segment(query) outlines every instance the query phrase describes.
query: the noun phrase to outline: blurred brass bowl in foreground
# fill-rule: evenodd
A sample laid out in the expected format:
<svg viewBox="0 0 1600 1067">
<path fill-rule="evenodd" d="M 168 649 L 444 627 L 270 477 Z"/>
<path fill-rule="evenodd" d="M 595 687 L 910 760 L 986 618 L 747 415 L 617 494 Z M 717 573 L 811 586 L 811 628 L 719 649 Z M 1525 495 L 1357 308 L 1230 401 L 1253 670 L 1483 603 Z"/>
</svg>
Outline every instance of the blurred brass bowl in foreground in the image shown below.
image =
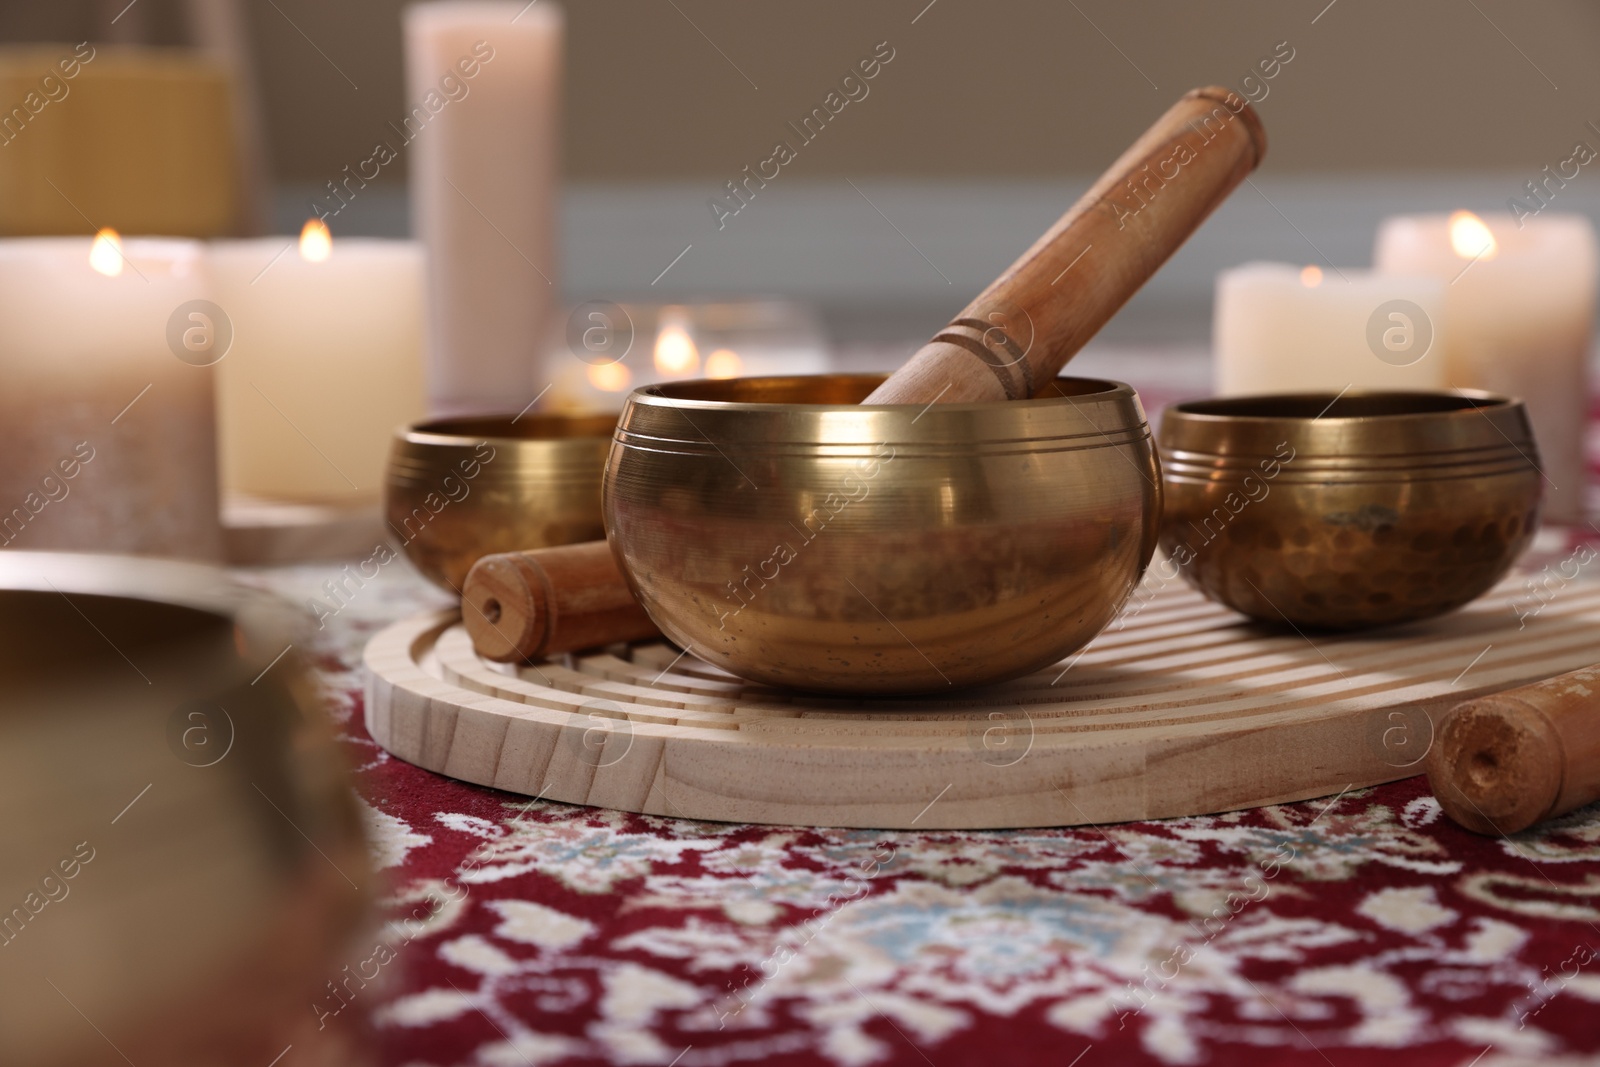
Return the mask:
<svg viewBox="0 0 1600 1067">
<path fill-rule="evenodd" d="M 221 573 L 204 567 L 125 557 L 0 552 L 0 671 L 7 683 L 0 733 L 0 944 L 0 1047 L 6 1064 L 268 1063 L 291 1042 L 309 1064 L 362 1063 L 350 1025 L 363 1009 L 336 1012 L 321 1029 L 313 1012 L 348 965 L 369 956 L 371 940 L 357 942 L 373 893 L 356 806 L 325 715 L 300 664 L 301 633 L 283 602 L 230 585 Z"/>
<path fill-rule="evenodd" d="M 637 597 L 664 634 L 694 654 L 748 678 L 776 685 L 829 692 L 912 693 L 1000 681 L 1047 667 L 1084 645 L 1116 615 L 1153 553 L 1160 506 L 1159 469 L 1145 419 L 1134 390 L 1120 383 L 1063 378 L 1050 398 L 986 404 L 858 405 L 882 376 L 831 375 L 687 382 L 637 389 L 626 404 L 605 471 L 606 532 Z"/>
<path fill-rule="evenodd" d="M 1189 402 L 1166 409 L 1160 433 L 1166 496 L 1160 541 L 1169 563 L 1205 595 L 1259 620 L 1310 627 L 1355 628 L 1399 623 L 1449 612 L 1486 592 L 1506 573 L 1537 532 L 1542 484 L 1531 428 L 1522 402 L 1476 391 L 1444 393 L 1361 393 L 1239 397 Z"/>
<path fill-rule="evenodd" d="M 418 423 L 396 432 L 385 478 L 384 509 L 391 536 L 420 572 L 440 587 L 459 594 L 468 569 L 484 555 L 595 540 L 604 536 L 599 489 L 616 415 L 575 416 L 530 414 L 440 419 Z"/>
</svg>

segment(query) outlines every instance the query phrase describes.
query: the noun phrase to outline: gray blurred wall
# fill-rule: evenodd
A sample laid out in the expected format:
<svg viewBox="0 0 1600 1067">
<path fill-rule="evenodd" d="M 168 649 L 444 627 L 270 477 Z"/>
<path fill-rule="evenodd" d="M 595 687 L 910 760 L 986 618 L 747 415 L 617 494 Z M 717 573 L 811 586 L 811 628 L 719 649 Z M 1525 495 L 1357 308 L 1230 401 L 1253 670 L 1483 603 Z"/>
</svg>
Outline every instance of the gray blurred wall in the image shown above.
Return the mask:
<svg viewBox="0 0 1600 1067">
<path fill-rule="evenodd" d="M 1562 164 L 1580 138 L 1600 149 L 1600 3 L 1587 0 L 874 0 L 569 0 L 561 279 L 568 298 L 681 300 L 713 295 L 783 294 L 817 303 L 837 337 L 926 336 L 1017 255 L 1149 121 L 1190 86 L 1223 82 L 1256 98 L 1272 142 L 1266 163 L 1108 327 L 1107 338 L 1204 342 L 1215 272 L 1251 258 L 1356 266 L 1369 261 L 1373 229 L 1386 213 L 1425 210 L 1499 210 L 1545 167 Z M 324 183 L 363 158 L 405 112 L 398 0 L 241 0 L 261 78 L 280 232 L 296 232 Z M 127 38 L 179 43 L 185 0 L 0 0 L 0 41 Z M 707 202 L 746 166 L 759 163 L 881 41 L 895 51 L 862 100 L 849 104 L 750 207 L 720 230 Z M 404 155 L 338 219 L 338 234 L 402 235 L 407 231 Z M 1600 218 L 1599 163 L 1559 190 L 1556 207 Z"/>
<path fill-rule="evenodd" d="M 1096 171 L 1183 89 L 1210 81 L 1235 85 L 1282 41 L 1295 55 L 1270 83 L 1259 108 L 1273 136 L 1268 173 L 1300 174 L 1407 169 L 1533 170 L 1565 158 L 1590 119 L 1600 122 L 1600 5 L 1588 0 L 1220 0 L 1212 2 L 1079 0 L 808 0 L 567 0 L 570 49 L 565 170 L 576 181 L 636 181 L 729 176 L 767 155 L 786 121 L 807 113 L 876 42 L 890 41 L 896 58 L 793 169 L 808 179 L 873 176 L 936 178 L 1023 178 Z M 258 52 L 275 174 L 285 183 L 319 183 L 359 157 L 403 109 L 398 0 L 242 0 Z M 135 35 L 176 40 L 184 0 L 138 0 L 113 29 L 107 25 L 128 0 L 0 0 L 0 40 Z"/>
</svg>

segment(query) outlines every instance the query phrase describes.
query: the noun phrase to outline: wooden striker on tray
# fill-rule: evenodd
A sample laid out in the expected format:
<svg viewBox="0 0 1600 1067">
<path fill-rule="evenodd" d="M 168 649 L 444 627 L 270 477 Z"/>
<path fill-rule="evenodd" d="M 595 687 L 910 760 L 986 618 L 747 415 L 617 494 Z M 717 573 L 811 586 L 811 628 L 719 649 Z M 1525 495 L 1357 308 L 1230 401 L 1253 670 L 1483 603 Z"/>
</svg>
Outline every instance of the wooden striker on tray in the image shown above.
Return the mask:
<svg viewBox="0 0 1600 1067">
<path fill-rule="evenodd" d="M 1459 704 L 1445 714 L 1427 758 L 1428 781 L 1446 814 L 1465 828 L 1483 834 L 1507 835 L 1600 799 L 1600 665 L 1596 665 L 1536 683 Z"/>
</svg>

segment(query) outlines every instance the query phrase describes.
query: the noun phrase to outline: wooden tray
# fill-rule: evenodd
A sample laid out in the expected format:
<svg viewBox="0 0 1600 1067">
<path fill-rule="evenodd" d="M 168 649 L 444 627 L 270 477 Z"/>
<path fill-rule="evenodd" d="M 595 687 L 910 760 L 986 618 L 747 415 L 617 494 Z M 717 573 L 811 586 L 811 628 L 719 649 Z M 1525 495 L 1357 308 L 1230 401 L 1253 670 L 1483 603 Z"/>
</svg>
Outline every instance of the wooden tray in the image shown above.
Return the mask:
<svg viewBox="0 0 1600 1067">
<path fill-rule="evenodd" d="M 743 822 L 889 828 L 1002 828 L 1093 823 L 1200 814 L 1321 796 L 1417 774 L 1438 714 L 1459 701 L 1600 661 L 1600 583 L 1570 585 L 1521 627 L 1515 605 L 1534 606 L 1520 574 L 1458 614 L 1373 634 L 1307 635 L 1255 626 L 1175 582 L 1128 612 L 1073 660 L 1006 685 L 917 699 L 847 701 L 775 690 L 744 681 L 660 642 L 518 669 L 481 661 L 454 613 L 420 615 L 387 628 L 369 643 L 366 721 L 373 738 L 397 757 L 452 777 L 532 796 L 652 814 Z"/>
</svg>

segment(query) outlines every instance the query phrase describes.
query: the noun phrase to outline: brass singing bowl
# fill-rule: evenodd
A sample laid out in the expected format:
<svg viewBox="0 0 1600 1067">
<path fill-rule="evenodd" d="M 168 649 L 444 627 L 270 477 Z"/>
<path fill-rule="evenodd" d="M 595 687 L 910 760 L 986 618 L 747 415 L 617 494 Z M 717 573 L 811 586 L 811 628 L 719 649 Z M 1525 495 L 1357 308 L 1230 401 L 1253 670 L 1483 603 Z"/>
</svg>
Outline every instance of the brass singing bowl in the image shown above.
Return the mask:
<svg viewBox="0 0 1600 1067">
<path fill-rule="evenodd" d="M 229 584 L 220 572 L 194 565 L 124 557 L 0 552 L 0 673 L 7 679 L 0 731 L 0 981 L 6 993 L 0 1036 L 7 1064 L 267 1063 L 291 1042 L 318 1063 L 362 1062 L 349 1012 L 319 1033 L 312 1011 L 345 964 L 370 952 L 366 916 L 374 895 L 357 809 L 327 718 L 299 655 L 305 634 L 283 603 Z"/>
<path fill-rule="evenodd" d="M 485 555 L 596 540 L 604 536 L 599 490 L 616 415 L 575 416 L 527 414 L 429 420 L 396 431 L 385 478 L 384 509 L 391 537 L 419 572 L 441 587 L 458 595 L 470 566 Z"/>
<path fill-rule="evenodd" d="M 1205 595 L 1259 620 L 1302 627 L 1349 629 L 1403 623 L 1452 611 L 1484 593 L 1504 576 L 1538 531 L 1543 479 L 1523 402 L 1477 391 L 1385 392 L 1238 397 L 1189 402 L 1166 409 L 1159 434 L 1166 494 L 1160 542 L 1173 567 Z"/>
<path fill-rule="evenodd" d="M 1160 508 L 1159 465 L 1135 391 L 1120 383 L 1063 377 L 1048 398 L 998 403 L 861 406 L 882 376 L 827 375 L 686 382 L 642 388 L 628 397 L 607 463 L 604 496 L 607 535 L 637 598 L 665 635 L 695 655 L 757 682 L 824 692 L 907 694 L 996 682 L 1048 667 L 1084 645 L 1116 615 L 1153 554 Z"/>
</svg>

